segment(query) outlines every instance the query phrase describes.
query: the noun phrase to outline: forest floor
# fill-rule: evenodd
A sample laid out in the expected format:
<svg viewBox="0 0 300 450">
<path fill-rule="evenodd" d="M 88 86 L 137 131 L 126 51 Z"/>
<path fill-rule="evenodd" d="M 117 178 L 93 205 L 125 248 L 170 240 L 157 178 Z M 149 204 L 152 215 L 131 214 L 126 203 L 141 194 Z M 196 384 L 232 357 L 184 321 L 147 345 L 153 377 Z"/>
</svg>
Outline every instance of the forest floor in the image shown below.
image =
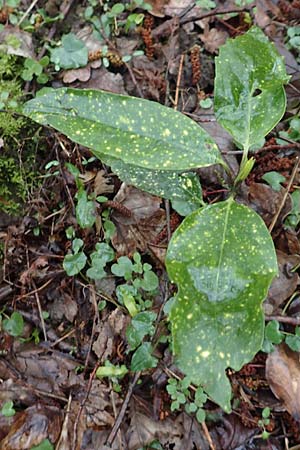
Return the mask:
<svg viewBox="0 0 300 450">
<path fill-rule="evenodd" d="M 39 126 L 19 115 L 0 113 L 0 446 L 0 450 L 50 449 L 65 450 L 124 449 L 213 450 L 300 449 L 300 304 L 299 287 L 300 243 L 298 237 L 300 218 L 300 176 L 299 172 L 300 128 L 300 2 L 296 0 L 236 1 L 149 0 L 145 1 L 42 1 L 13 0 L 0 3 L 0 108 L 14 110 L 44 86 L 96 89 L 147 99 L 177 110 L 198 123 L 212 136 L 233 172 L 237 172 L 241 156 L 231 137 L 216 121 L 213 108 L 214 96 L 215 59 L 226 40 L 242 35 L 253 25 L 258 26 L 283 55 L 290 80 L 286 86 L 287 108 L 282 120 L 253 154 L 255 162 L 252 172 L 239 188 L 238 199 L 258 213 L 272 232 L 279 268 L 263 306 L 268 330 L 262 350 L 238 372 L 228 369 L 227 373 L 232 387 L 232 412 L 228 415 L 209 398 L 200 410 L 205 412 L 206 421 L 197 420 L 196 386 L 183 385 L 185 379 L 172 356 L 168 300 L 176 294 L 176 285 L 170 283 L 165 268 L 165 256 L 169 240 L 184 218 L 169 202 L 124 183 L 87 149 L 51 128 Z M 197 171 L 204 203 L 212 204 L 227 199 L 228 189 L 213 166 Z M 133 345 L 132 330 L 138 334 Z M 138 310 L 140 322 L 134 318 Z"/>
</svg>

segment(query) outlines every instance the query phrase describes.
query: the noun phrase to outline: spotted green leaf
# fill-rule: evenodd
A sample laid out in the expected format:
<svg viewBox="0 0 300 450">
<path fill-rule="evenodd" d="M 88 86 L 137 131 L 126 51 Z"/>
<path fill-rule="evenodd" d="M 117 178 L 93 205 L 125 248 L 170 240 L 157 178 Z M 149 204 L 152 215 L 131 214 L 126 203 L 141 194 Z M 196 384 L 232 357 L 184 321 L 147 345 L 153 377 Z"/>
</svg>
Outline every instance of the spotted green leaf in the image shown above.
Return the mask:
<svg viewBox="0 0 300 450">
<path fill-rule="evenodd" d="M 229 367 L 237 371 L 253 357 L 260 348 L 263 340 L 264 322 L 261 304 L 267 293 L 268 288 L 277 271 L 276 256 L 271 236 L 261 218 L 252 210 L 231 200 L 205 207 L 188 216 L 174 234 L 170 242 L 167 254 L 166 263 L 169 276 L 178 286 L 178 292 L 170 314 L 170 320 L 172 325 L 173 347 L 180 368 L 196 385 L 202 385 L 207 394 L 226 411 L 230 411 L 231 387 L 224 370 Z"/>
<path fill-rule="evenodd" d="M 53 89 L 47 88 L 42 90 L 36 98 L 29 101 L 23 106 L 23 113 L 37 122 L 50 125 L 63 133 L 76 142 L 90 148 L 97 157 L 106 154 L 138 167 L 156 170 L 182 171 L 219 163 L 224 164 L 217 147 L 212 138 L 192 120 L 175 110 L 147 100 L 119 95 L 97 90 L 83 90 L 67 88 Z"/>
<path fill-rule="evenodd" d="M 179 173 L 174 171 L 154 170 L 137 167 L 123 162 L 114 158 L 105 158 L 105 156 L 100 159 L 111 167 L 112 171 L 117 174 L 122 181 L 135 186 L 142 190 L 172 201 L 172 206 L 180 215 L 185 216 L 196 210 L 203 205 L 202 196 L 202 191 L 198 176 L 194 173 Z"/>
<path fill-rule="evenodd" d="M 215 109 L 217 120 L 233 137 L 238 144 L 247 149 L 253 145 L 257 145 L 264 137 L 279 121 L 285 112 L 286 100 L 283 84 L 288 82 L 289 78 L 286 73 L 284 61 L 274 46 L 259 28 L 253 26 L 247 33 L 233 40 L 228 40 L 225 45 L 220 48 L 220 52 L 216 60 L 215 97 Z"/>
</svg>

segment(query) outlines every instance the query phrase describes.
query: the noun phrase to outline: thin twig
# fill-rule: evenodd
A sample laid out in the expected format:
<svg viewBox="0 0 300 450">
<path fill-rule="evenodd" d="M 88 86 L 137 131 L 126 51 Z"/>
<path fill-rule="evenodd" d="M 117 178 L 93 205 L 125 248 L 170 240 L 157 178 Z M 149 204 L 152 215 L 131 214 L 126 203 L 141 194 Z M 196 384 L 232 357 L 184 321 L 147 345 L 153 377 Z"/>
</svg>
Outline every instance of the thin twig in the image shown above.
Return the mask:
<svg viewBox="0 0 300 450">
<path fill-rule="evenodd" d="M 270 233 L 271 233 L 274 227 L 283 208 L 288 196 L 290 190 L 294 180 L 299 166 L 299 162 L 300 162 L 299 158 L 297 156 L 296 160 L 288 185 L 286 189 L 280 205 L 269 227 L 269 229 Z"/>
<path fill-rule="evenodd" d="M 117 417 L 117 410 L 115 402 L 115 397 L 112 385 L 111 380 L 109 380 L 110 394 L 113 409 L 115 420 Z M 119 449 L 122 450 L 123 450 L 123 446 L 122 439 L 121 430 L 119 429 L 117 433 L 117 437 L 119 442 Z"/>
<path fill-rule="evenodd" d="M 294 142 L 295 143 L 291 143 L 283 145 L 278 144 L 270 145 L 265 146 L 255 151 L 252 152 L 255 154 L 260 153 L 268 151 L 279 150 L 285 150 L 294 148 L 299 149 L 300 149 L 300 143 Z"/>
<path fill-rule="evenodd" d="M 48 281 L 38 288 L 35 289 L 25 294 L 21 294 L 21 295 L 17 297 L 17 301 L 28 297 L 34 295 L 42 290 L 50 284 L 53 280 L 53 279 L 54 278 L 48 280 Z"/>
<path fill-rule="evenodd" d="M 204 19 L 205 18 L 220 15 L 230 14 L 232 13 L 251 12 L 254 7 L 256 6 L 254 2 L 249 5 L 242 8 L 238 8 L 218 9 L 218 8 L 211 11 L 194 16 L 187 17 L 180 19 L 180 25 Z"/>
<path fill-rule="evenodd" d="M 35 284 L 33 280 L 32 282 L 33 286 L 35 289 L 34 295 L 35 297 L 39 313 L 41 324 L 42 331 L 43 331 L 44 339 L 47 343 L 48 340 L 47 335 L 44 318 L 43 315 L 40 301 L 38 293 L 38 289 L 37 289 Z"/>
<path fill-rule="evenodd" d="M 66 339 L 74 334 L 75 334 L 76 330 L 74 327 L 73 329 L 68 332 L 64 335 L 59 338 L 53 342 L 50 346 L 52 348 L 54 347 Z"/>
<path fill-rule="evenodd" d="M 180 60 L 178 73 L 176 87 L 175 97 L 173 109 L 177 110 L 178 106 L 179 93 L 180 85 L 181 81 L 182 73 L 184 58 L 184 54 L 182 54 Z"/>
<path fill-rule="evenodd" d="M 127 408 L 133 392 L 133 390 L 141 374 L 141 371 L 135 373 L 133 379 L 129 385 L 126 396 L 123 403 L 116 420 L 114 425 L 108 437 L 106 444 L 107 446 L 111 446 L 114 441 L 118 431 L 120 427 L 126 413 Z"/>
<path fill-rule="evenodd" d="M 273 320 L 282 323 L 287 323 L 296 326 L 300 325 L 300 318 L 289 317 L 285 316 L 275 315 L 266 315 L 265 317 L 266 321 L 271 321 Z"/>
<path fill-rule="evenodd" d="M 21 18 L 17 24 L 17 27 L 20 27 L 21 23 L 23 22 L 30 12 L 34 7 L 37 4 L 38 0 L 34 0 L 30 5 Z"/>
<path fill-rule="evenodd" d="M 83 376 L 85 375 L 88 368 L 88 365 L 91 352 L 95 334 L 97 324 L 100 324 L 100 319 L 98 307 L 96 298 L 96 294 L 94 289 L 90 284 L 89 288 L 91 295 L 92 301 L 94 308 L 94 315 L 93 322 L 92 331 L 89 342 L 89 345 L 86 358 L 84 367 Z"/>
<path fill-rule="evenodd" d="M 85 396 L 83 400 L 80 405 L 74 424 L 73 431 L 73 440 L 71 450 L 76 450 L 77 448 L 77 433 L 79 421 L 83 411 L 83 409 L 86 404 L 92 387 L 92 383 L 95 376 L 97 370 L 101 363 L 100 364 L 100 360 L 95 366 L 92 372 L 91 372 L 86 392 Z"/>
<path fill-rule="evenodd" d="M 55 448 L 55 450 L 59 450 L 61 448 L 65 447 L 66 444 L 68 439 L 68 426 L 71 408 L 72 396 L 70 392 L 69 396 L 64 420 L 62 426 L 60 436 Z"/>
</svg>

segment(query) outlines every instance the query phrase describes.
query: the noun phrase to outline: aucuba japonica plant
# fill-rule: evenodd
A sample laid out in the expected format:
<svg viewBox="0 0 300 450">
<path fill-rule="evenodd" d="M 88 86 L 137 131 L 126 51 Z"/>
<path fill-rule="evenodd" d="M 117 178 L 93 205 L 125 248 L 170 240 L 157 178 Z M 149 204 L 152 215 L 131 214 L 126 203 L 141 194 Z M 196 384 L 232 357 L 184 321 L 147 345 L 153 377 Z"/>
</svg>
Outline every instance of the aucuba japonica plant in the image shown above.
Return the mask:
<svg viewBox="0 0 300 450">
<path fill-rule="evenodd" d="M 153 102 L 94 90 L 58 89 L 44 89 L 24 106 L 23 113 L 39 123 L 49 125 L 62 132 L 71 139 L 87 147 L 123 180 L 149 192 L 171 200 L 174 208 L 186 217 L 174 234 L 169 244 L 166 259 L 166 266 L 170 279 L 178 285 L 178 291 L 170 313 L 174 352 L 179 368 L 197 385 L 201 385 L 207 394 L 226 411 L 230 412 L 231 387 L 225 372 L 227 368 L 238 370 L 260 350 L 264 335 L 264 318 L 261 306 L 272 280 L 277 273 L 277 263 L 272 238 L 260 216 L 248 207 L 237 203 L 234 197 L 239 183 L 245 179 L 251 170 L 254 162 L 248 155 L 249 149 L 258 145 L 283 116 L 286 105 L 284 85 L 288 80 L 283 59 L 259 28 L 253 27 L 244 35 L 228 41 L 221 49 L 216 61 L 215 96 L 215 112 L 217 120 L 232 136 L 238 147 L 243 149 L 242 161 L 229 198 L 216 204 L 204 205 L 198 180 L 192 169 L 218 164 L 229 170 L 212 138 L 192 120 L 178 112 Z"/>
</svg>

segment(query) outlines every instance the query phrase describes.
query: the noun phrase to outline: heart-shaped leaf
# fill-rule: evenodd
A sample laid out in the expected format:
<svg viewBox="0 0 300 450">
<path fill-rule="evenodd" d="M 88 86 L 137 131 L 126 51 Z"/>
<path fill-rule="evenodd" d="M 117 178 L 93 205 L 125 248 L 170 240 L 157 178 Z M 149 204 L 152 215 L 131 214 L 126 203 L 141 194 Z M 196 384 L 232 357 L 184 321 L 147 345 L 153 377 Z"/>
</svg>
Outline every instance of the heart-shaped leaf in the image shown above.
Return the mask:
<svg viewBox="0 0 300 450">
<path fill-rule="evenodd" d="M 230 411 L 231 386 L 224 372 L 229 367 L 238 370 L 255 355 L 260 348 L 263 340 L 264 321 L 261 305 L 272 279 L 277 273 L 277 261 L 271 236 L 261 218 L 252 210 L 231 200 L 204 207 L 187 217 L 173 235 L 168 248 L 166 263 L 170 278 L 177 283 L 179 290 L 171 310 L 170 319 L 172 324 L 173 348 L 180 368 L 197 384 L 201 384 L 206 392 L 226 411 Z"/>
<path fill-rule="evenodd" d="M 50 125 L 68 136 L 72 140 L 90 148 L 96 156 L 100 158 L 102 153 L 120 159 L 124 162 L 136 166 L 156 170 L 182 171 L 219 163 L 225 165 L 216 145 L 208 133 L 196 124 L 193 120 L 174 110 L 153 102 L 142 99 L 114 94 L 98 90 L 83 90 L 67 88 L 53 89 L 47 88 L 40 91 L 38 96 L 25 104 L 23 108 L 23 113 L 37 122 Z"/>
<path fill-rule="evenodd" d="M 216 59 L 215 100 L 215 111 L 218 122 L 232 135 L 236 142 L 246 149 L 253 145 L 258 145 L 264 137 L 279 121 L 285 112 L 286 100 L 283 84 L 288 82 L 289 78 L 286 73 L 283 57 L 280 56 L 275 47 L 267 38 L 259 28 L 253 26 L 247 33 L 233 40 L 228 40 L 225 45 L 221 47 L 219 55 Z"/>
</svg>

